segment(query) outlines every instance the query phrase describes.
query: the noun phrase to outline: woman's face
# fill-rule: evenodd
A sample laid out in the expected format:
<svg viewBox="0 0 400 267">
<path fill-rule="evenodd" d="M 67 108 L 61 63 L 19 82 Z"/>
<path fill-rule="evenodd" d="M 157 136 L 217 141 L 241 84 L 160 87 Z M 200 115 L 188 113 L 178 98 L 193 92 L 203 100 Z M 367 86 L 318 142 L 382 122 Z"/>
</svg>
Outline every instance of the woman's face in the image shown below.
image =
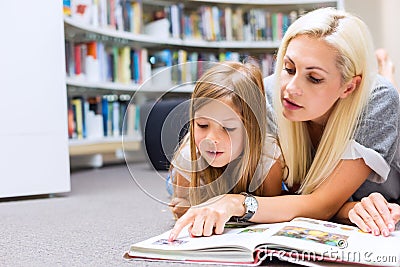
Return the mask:
<svg viewBox="0 0 400 267">
<path fill-rule="evenodd" d="M 283 114 L 289 121 L 312 121 L 316 123 L 324 125 L 328 118 L 331 110 L 334 104 L 340 97 L 344 97 L 345 86 L 342 85 L 341 74 L 336 66 L 336 51 L 321 40 L 304 35 L 300 35 L 291 40 L 288 46 L 283 61 L 283 68 L 280 79 L 281 83 L 281 101 L 283 108 Z"/>
<path fill-rule="evenodd" d="M 213 167 L 223 167 L 236 158 L 242 153 L 244 145 L 244 127 L 241 119 L 237 111 L 230 100 L 224 99 L 212 100 L 194 113 L 194 135 L 196 147 L 206 161 Z"/>
</svg>

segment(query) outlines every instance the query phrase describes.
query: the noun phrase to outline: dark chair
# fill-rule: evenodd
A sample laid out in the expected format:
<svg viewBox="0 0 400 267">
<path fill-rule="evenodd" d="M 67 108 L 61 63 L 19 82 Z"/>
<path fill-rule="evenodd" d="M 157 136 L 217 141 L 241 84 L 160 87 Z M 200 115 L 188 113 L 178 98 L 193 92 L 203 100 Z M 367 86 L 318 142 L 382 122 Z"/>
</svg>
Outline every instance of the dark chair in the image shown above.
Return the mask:
<svg viewBox="0 0 400 267">
<path fill-rule="evenodd" d="M 189 119 L 189 100 L 184 98 L 180 98 L 178 99 L 167 99 L 154 102 L 148 102 L 141 106 L 140 113 L 140 122 L 145 150 L 149 161 L 156 170 L 168 170 L 172 158 L 175 150 L 179 142 L 187 132 L 187 130 Z"/>
</svg>

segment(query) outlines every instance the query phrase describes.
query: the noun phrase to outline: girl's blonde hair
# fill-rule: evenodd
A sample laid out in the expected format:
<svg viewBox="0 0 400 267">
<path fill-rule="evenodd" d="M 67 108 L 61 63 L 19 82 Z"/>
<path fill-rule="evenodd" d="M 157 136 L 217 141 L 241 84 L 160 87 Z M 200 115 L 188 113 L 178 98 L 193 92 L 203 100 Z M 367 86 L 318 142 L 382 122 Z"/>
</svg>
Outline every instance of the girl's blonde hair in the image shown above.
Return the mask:
<svg viewBox="0 0 400 267">
<path fill-rule="evenodd" d="M 377 69 L 372 40 L 366 24 L 359 18 L 346 12 L 337 10 L 333 8 L 321 8 L 308 13 L 298 19 L 290 26 L 285 34 L 277 55 L 275 87 L 274 94 L 274 107 L 277 113 L 278 135 L 284 158 L 289 171 L 286 181 L 289 186 L 300 185 L 298 193 L 305 194 L 311 193 L 330 175 L 338 164 L 348 143 L 354 136 L 356 127 L 361 118 L 364 108 L 368 102 L 376 74 Z M 336 65 L 341 74 L 342 84 L 348 82 L 354 77 L 359 75 L 362 79 L 357 89 L 346 98 L 340 98 L 335 104 L 329 118 L 314 158 L 312 154 L 312 147 L 307 128 L 305 122 L 293 122 L 286 119 L 282 114 L 283 109 L 280 99 L 280 91 L 279 78 L 283 69 L 283 59 L 290 41 L 301 34 L 324 41 L 337 52 Z"/>
<path fill-rule="evenodd" d="M 227 193 L 238 193 L 247 191 L 250 183 L 256 173 L 266 135 L 266 107 L 264 87 L 260 70 L 254 63 L 243 63 L 226 61 L 228 62 L 217 63 L 205 72 L 196 83 L 190 102 L 190 123 L 189 132 L 177 152 L 178 154 L 184 145 L 190 144 L 192 170 L 189 193 L 189 198 L 192 205 L 199 204 L 215 196 Z M 194 137 L 194 116 L 197 110 L 208 103 L 213 100 L 223 100 L 221 99 L 230 101 L 241 118 L 245 132 L 244 141 L 244 149 L 241 155 L 227 166 L 219 168 L 209 166 L 197 153 Z M 262 193 L 262 184 L 256 189 L 255 194 Z M 199 165 L 208 165 L 201 169 Z M 204 164 L 198 164 L 200 160 Z"/>
</svg>

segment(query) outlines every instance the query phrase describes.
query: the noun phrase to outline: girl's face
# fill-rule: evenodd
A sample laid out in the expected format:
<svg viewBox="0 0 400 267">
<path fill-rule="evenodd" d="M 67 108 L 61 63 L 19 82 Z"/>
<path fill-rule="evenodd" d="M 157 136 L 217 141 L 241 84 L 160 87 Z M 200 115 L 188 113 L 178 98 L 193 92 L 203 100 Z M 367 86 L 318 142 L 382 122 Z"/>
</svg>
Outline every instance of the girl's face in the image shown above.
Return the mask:
<svg viewBox="0 0 400 267">
<path fill-rule="evenodd" d="M 230 100 L 226 99 L 221 99 L 217 100 L 212 100 L 194 113 L 194 135 L 196 147 L 206 161 L 213 167 L 223 167 L 236 158 L 242 153 L 244 145 L 244 136 L 245 132 L 243 123 L 236 108 L 235 108 Z"/>
<path fill-rule="evenodd" d="M 339 98 L 344 97 L 345 85 L 342 85 L 341 78 L 341 74 L 336 66 L 336 53 L 334 49 L 321 40 L 304 35 L 300 35 L 291 40 L 288 46 L 283 62 L 283 68 L 281 76 L 281 101 L 283 108 L 283 114 L 289 121 L 312 121 L 316 123 L 324 125 L 329 117 L 332 108 L 334 104 Z"/>
</svg>

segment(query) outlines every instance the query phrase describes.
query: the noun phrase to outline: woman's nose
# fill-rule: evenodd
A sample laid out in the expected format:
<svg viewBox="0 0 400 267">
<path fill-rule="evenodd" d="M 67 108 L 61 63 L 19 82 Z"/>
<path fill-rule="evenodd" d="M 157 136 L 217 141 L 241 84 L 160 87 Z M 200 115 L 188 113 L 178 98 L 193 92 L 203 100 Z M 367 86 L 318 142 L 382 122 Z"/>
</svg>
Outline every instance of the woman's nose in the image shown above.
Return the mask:
<svg viewBox="0 0 400 267">
<path fill-rule="evenodd" d="M 299 83 L 298 79 L 296 77 L 292 77 L 288 83 L 286 85 L 285 90 L 291 95 L 297 95 L 299 96 L 303 94 L 303 92 Z"/>
</svg>

